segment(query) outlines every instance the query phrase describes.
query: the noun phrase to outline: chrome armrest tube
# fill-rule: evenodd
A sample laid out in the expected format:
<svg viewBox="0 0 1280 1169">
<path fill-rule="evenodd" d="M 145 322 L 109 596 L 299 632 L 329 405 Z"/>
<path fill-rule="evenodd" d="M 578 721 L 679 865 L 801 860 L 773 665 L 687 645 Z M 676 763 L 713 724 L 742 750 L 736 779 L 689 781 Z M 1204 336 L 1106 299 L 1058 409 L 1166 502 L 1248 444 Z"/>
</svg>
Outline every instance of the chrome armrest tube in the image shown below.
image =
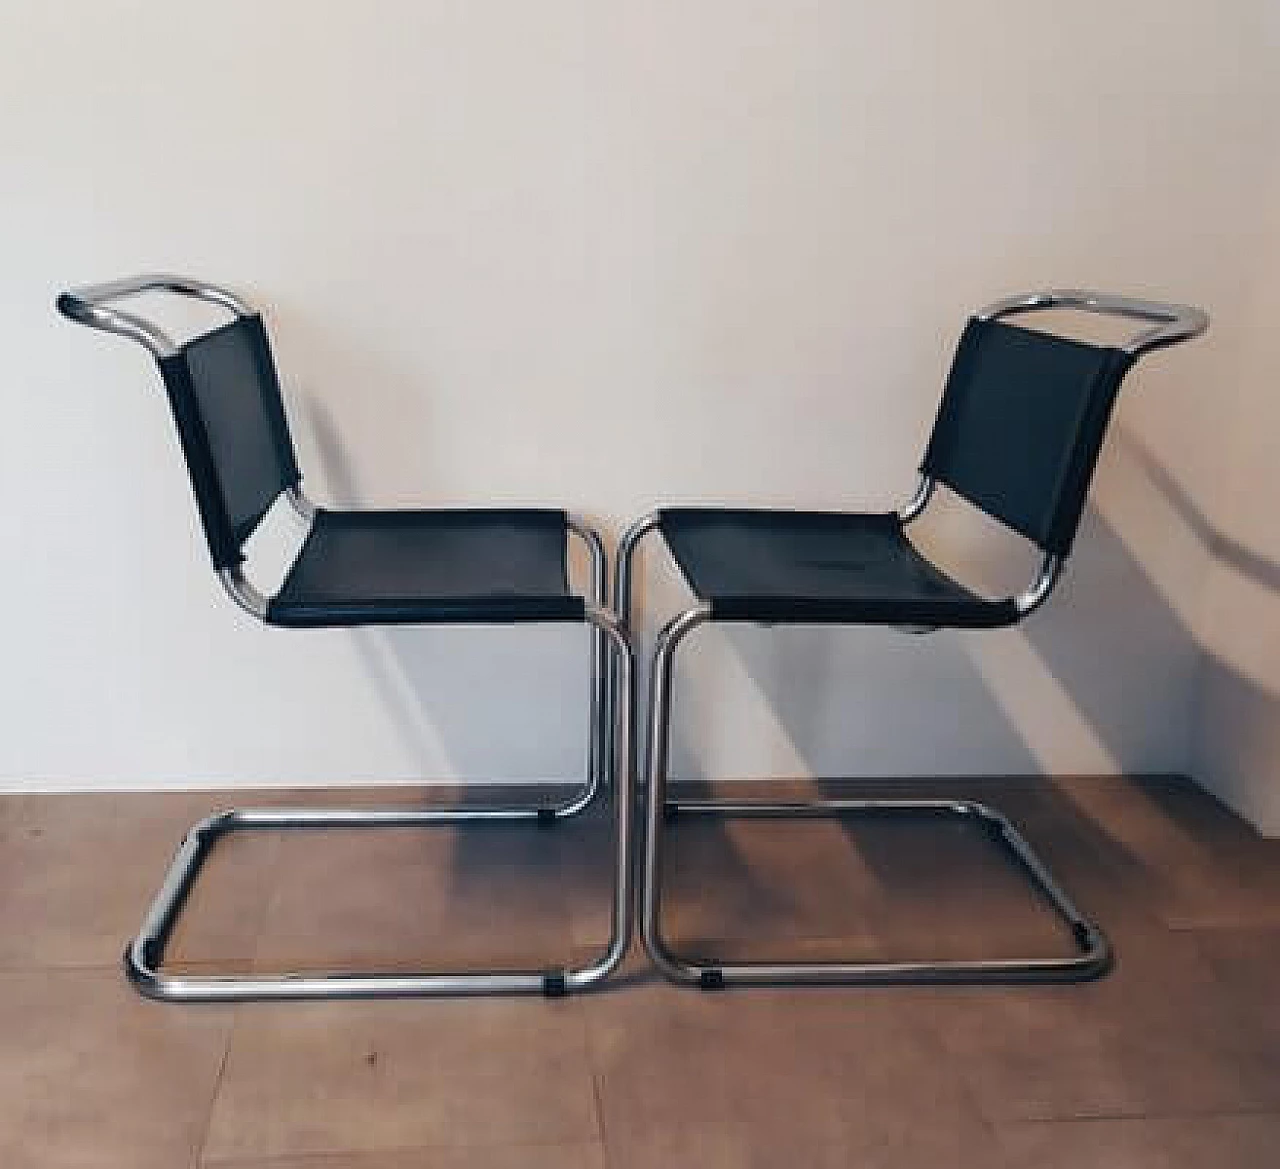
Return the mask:
<svg viewBox="0 0 1280 1169">
<path fill-rule="evenodd" d="M 992 320 L 1027 312 L 1055 309 L 1068 309 L 1128 318 L 1151 323 L 1153 327 L 1141 331 L 1119 348 L 1137 358 L 1156 349 L 1191 339 L 1203 333 L 1208 327 L 1209 317 L 1203 310 L 1192 306 L 1151 301 L 1078 289 L 1056 289 L 1011 296 L 984 307 L 975 315 L 981 320 Z"/>
</svg>

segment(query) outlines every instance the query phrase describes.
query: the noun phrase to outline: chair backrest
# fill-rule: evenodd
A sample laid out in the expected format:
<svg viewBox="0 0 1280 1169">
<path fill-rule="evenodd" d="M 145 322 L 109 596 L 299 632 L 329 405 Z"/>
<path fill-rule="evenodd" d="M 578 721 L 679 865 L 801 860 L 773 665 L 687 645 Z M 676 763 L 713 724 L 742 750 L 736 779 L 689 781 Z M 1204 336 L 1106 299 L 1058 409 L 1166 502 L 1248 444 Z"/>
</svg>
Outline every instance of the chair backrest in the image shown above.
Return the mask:
<svg viewBox="0 0 1280 1169">
<path fill-rule="evenodd" d="M 283 491 L 298 486 L 301 478 L 284 411 L 280 387 L 265 328 L 259 314 L 234 293 L 201 280 L 169 274 L 148 274 L 70 290 L 57 297 L 56 308 L 70 320 L 141 343 L 156 358 L 166 387 L 214 564 L 219 570 L 233 568 L 243 561 L 242 546 Z M 157 291 L 210 302 L 233 314 L 231 322 L 179 345 L 154 322 L 118 306 L 121 301 Z"/>
<path fill-rule="evenodd" d="M 1070 552 L 1121 381 L 1138 357 L 1149 350 L 1195 336 L 1207 326 L 1207 318 L 1200 310 L 1077 292 L 1061 292 L 1011 299 L 990 307 L 969 321 L 959 342 L 933 431 L 920 468 L 923 475 L 939 482 L 1051 554 L 1062 557 Z M 1100 346 L 1011 325 L 995 318 L 1009 313 L 1066 306 L 1162 323 L 1122 347 Z"/>
<path fill-rule="evenodd" d="M 277 373 L 260 315 L 241 315 L 223 327 L 193 339 L 159 361 L 215 567 L 229 568 L 243 561 L 242 546 L 283 491 L 299 484 L 301 477 L 286 420 Z"/>
<path fill-rule="evenodd" d="M 961 337 L 921 470 L 1049 552 L 1063 556 L 1069 552 L 1119 386 L 1133 359 L 1123 351 L 1080 343 L 994 321 L 973 318 Z"/>
</svg>

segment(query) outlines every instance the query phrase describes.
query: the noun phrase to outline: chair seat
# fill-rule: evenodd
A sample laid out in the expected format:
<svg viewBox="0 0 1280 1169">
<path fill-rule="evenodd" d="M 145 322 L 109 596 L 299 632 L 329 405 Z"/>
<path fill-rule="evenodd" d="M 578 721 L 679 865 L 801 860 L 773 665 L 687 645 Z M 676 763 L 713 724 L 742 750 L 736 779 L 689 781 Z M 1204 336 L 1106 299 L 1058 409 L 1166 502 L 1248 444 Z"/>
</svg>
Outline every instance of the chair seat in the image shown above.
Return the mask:
<svg viewBox="0 0 1280 1169">
<path fill-rule="evenodd" d="M 923 557 L 908 540 L 897 515 L 703 508 L 675 508 L 661 511 L 659 528 L 692 590 L 711 606 L 713 619 L 789 623 L 914 624 L 963 628 L 991 628 L 1013 623 L 1019 616 L 1011 600 L 989 601 L 970 592 Z"/>
<path fill-rule="evenodd" d="M 562 510 L 495 510 L 318 512 L 301 550 L 276 597 L 268 604 L 267 619 L 275 625 L 313 627 L 411 623 L 500 623 L 520 621 L 582 620 L 584 601 L 569 592 L 566 557 L 568 525 Z"/>
</svg>

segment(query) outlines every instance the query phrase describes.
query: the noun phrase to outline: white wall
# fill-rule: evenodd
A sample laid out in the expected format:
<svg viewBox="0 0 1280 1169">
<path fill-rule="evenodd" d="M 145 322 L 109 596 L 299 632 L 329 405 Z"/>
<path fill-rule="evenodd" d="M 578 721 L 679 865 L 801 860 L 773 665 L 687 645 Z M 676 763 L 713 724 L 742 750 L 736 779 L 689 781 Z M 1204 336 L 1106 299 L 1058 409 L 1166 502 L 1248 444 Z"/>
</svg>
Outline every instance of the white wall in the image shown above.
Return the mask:
<svg viewBox="0 0 1280 1169">
<path fill-rule="evenodd" d="M 1280 133 L 1277 129 L 1270 182 L 1263 188 L 1269 214 L 1252 255 L 1254 279 L 1249 283 L 1234 338 L 1231 379 L 1238 388 L 1233 410 L 1226 414 L 1228 440 L 1213 491 L 1205 493 L 1197 518 L 1214 557 L 1202 613 L 1201 636 L 1205 651 L 1198 687 L 1193 763 L 1196 776 L 1271 835 L 1280 835 L 1280 512 L 1280 465 L 1277 461 L 1277 437 L 1280 433 Z M 1280 54 L 1280 11 L 1275 11 L 1271 28 L 1273 53 Z M 1280 80 L 1278 76 L 1276 104 L 1280 104 Z"/>
<path fill-rule="evenodd" d="M 682 774 L 1185 770 L 1191 757 L 1198 622 L 1213 558 L 1166 490 L 1168 475 L 1195 496 L 1217 483 L 1223 414 L 1236 393 L 1240 330 L 1263 213 L 1271 62 L 1257 3 L 995 4 L 618 0 L 388 0 L 363 6 L 314 1 L 0 3 L 0 306 L 5 334 L 0 476 L 10 556 L 1 598 L 8 613 L 0 780 L 6 785 L 105 786 L 547 776 L 579 766 L 583 641 L 562 631 L 285 633 L 254 626 L 215 591 L 158 385 L 142 351 L 58 321 L 50 305 L 59 286 L 145 269 L 174 268 L 229 283 L 267 306 L 312 495 L 354 503 L 557 502 L 589 513 L 612 532 L 657 501 L 699 500 L 886 508 L 908 489 L 964 312 L 997 295 L 1051 282 L 1202 302 L 1220 323 L 1206 342 L 1152 358 L 1129 381 L 1078 552 L 1056 605 L 1016 632 L 910 640 L 879 632 L 807 630 L 710 638 L 690 671 L 676 757 Z M 974 579 L 1013 581 L 1030 566 L 955 512 L 932 527 L 931 548 Z M 653 606 L 679 603 L 670 580 L 648 597 Z"/>
</svg>

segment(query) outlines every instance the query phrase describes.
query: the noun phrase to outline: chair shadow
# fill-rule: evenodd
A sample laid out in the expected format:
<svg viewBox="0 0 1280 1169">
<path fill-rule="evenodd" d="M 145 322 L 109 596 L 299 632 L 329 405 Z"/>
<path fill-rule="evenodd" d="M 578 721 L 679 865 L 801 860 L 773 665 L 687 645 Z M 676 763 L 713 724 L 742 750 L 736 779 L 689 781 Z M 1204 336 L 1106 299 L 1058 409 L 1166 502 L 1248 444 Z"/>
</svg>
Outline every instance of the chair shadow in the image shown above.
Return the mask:
<svg viewBox="0 0 1280 1169">
<path fill-rule="evenodd" d="M 584 738 L 587 704 L 585 687 L 581 705 L 583 729 L 579 736 L 563 715 L 556 688 L 543 685 L 547 677 L 569 676 L 569 658 L 587 660 L 587 635 L 568 639 L 562 627 L 370 627 L 349 630 L 361 664 L 418 776 L 442 769 L 450 775 L 493 777 L 500 739 L 492 724 L 477 720 L 475 711 L 490 702 L 505 720 L 509 707 L 521 711 L 521 734 L 542 751 L 548 742 Z M 301 421 L 324 487 L 324 501 L 345 508 L 382 507 L 394 504 L 372 497 L 359 480 L 357 462 L 332 408 L 317 395 L 302 395 Z M 362 396 L 386 396 L 385 412 L 403 419 L 407 432 L 429 434 L 423 396 L 409 372 L 343 353 L 329 334 L 318 338 L 326 368 L 342 373 L 360 369 Z M 575 776 L 585 771 L 585 750 L 582 764 L 562 751 L 550 773 Z M 531 685 L 516 685 L 534 660 L 545 666 Z M 430 499 L 431 483 L 424 477 L 422 498 Z"/>
<path fill-rule="evenodd" d="M 841 778 L 850 774 L 844 760 L 858 760 L 854 775 L 911 774 L 913 766 L 932 766 L 933 758 L 949 759 L 947 774 L 973 774 L 965 759 L 996 755 L 1009 761 L 1006 770 L 1013 773 L 1038 773 L 1040 764 L 964 648 L 962 636 L 948 631 L 915 636 L 871 627 L 782 626 L 767 630 L 727 626 L 724 637 L 810 777 Z M 904 728 L 896 742 L 878 747 L 876 729 L 888 725 Z M 982 726 L 980 741 L 967 741 L 966 729 Z"/>
<path fill-rule="evenodd" d="M 1148 481 L 1169 504 L 1213 560 L 1232 569 L 1273 593 L 1280 593 L 1280 563 L 1260 554 L 1214 525 L 1188 492 L 1170 472 L 1138 438 L 1124 428 L 1117 428 L 1116 440 L 1130 458 L 1137 464 Z"/>
<path fill-rule="evenodd" d="M 411 485 L 400 493 L 413 499 L 430 488 L 432 466 L 446 454 L 445 442 L 431 425 L 430 396 L 423 393 L 421 373 L 368 348 L 350 348 L 342 343 L 345 335 L 303 313 L 288 311 L 281 338 L 306 361 L 299 373 L 286 378 L 286 407 L 301 405 L 295 436 L 303 469 L 312 483 L 318 477 L 323 488 L 321 501 L 340 508 L 393 506 L 404 501 L 370 498 L 358 471 L 364 466 L 378 466 L 380 477 Z M 339 394 L 318 394 L 308 387 L 322 378 L 325 386 L 337 387 Z M 395 428 L 387 428 L 386 419 L 396 419 Z"/>
<path fill-rule="evenodd" d="M 1019 633 L 1113 759 L 1140 758 L 1152 735 L 1182 734 L 1180 757 L 1190 760 L 1198 746 L 1191 725 L 1167 726 L 1168 710 L 1190 710 L 1195 701 L 1214 701 L 1229 734 L 1248 739 L 1280 725 L 1280 698 L 1198 643 L 1193 632 L 1158 588 L 1149 571 L 1099 509 L 1090 504 L 1059 600 L 1028 620 Z M 978 672 L 955 644 L 934 637 L 932 662 L 949 689 L 980 695 L 978 716 L 1001 728 L 1000 751 L 1021 764 L 1010 768 L 1008 782 L 989 777 L 847 781 L 831 775 L 830 759 L 845 749 L 854 758 L 858 743 L 847 740 L 833 753 L 828 727 L 841 725 L 840 713 L 809 696 L 831 692 L 842 679 L 836 661 L 850 648 L 828 630 L 772 630 L 767 640 L 736 630 L 726 639 L 814 779 L 812 783 L 822 795 L 918 795 L 946 799 L 960 792 L 1004 805 L 1012 801 L 1015 819 L 1022 819 L 1048 838 L 1048 860 L 1091 898 L 1143 927 L 1158 922 L 1161 909 L 1179 904 L 1176 876 L 1145 850 L 1141 830 L 1125 823 L 1112 828 L 1092 811 L 1077 777 L 1047 777 Z M 1172 837 L 1225 839 L 1252 858 L 1261 847 L 1265 865 L 1274 866 L 1275 854 L 1254 828 L 1210 792 L 1182 777 L 1124 776 L 1110 780 L 1145 807 L 1144 812 Z M 1218 530 L 1159 462 L 1132 438 L 1122 438 L 1122 449 L 1193 534 L 1208 558 L 1244 575 L 1273 593 L 1280 590 L 1280 566 Z M 902 857 L 870 828 L 846 822 L 849 846 L 863 864 L 887 883 L 902 875 Z M 1122 671 L 1099 670 L 1101 660 L 1139 661 L 1154 653 L 1164 662 L 1186 656 L 1186 669 L 1152 679 L 1148 693 L 1134 696 Z M 725 833 L 716 846 L 722 862 L 742 880 L 750 867 Z M 1270 734 L 1270 755 L 1259 748 L 1257 758 L 1273 758 L 1280 733 Z M 1149 717 L 1134 717 L 1134 697 L 1149 707 Z M 1218 851 L 1214 863 L 1233 868 L 1227 852 Z M 1117 596 L 1125 599 L 1123 615 L 1111 612 Z M 1039 776 L 1029 800 L 1027 776 Z M 1253 879 L 1257 868 L 1245 865 L 1245 879 Z M 1117 890 L 1139 890 L 1127 898 Z"/>
<path fill-rule="evenodd" d="M 1154 700 L 1150 718 L 1136 720 L 1154 733 L 1184 735 L 1183 758 L 1208 786 L 1225 794 L 1257 820 L 1276 824 L 1280 811 L 1280 796 L 1271 798 L 1269 808 L 1256 790 L 1257 778 L 1239 775 L 1217 748 L 1231 746 L 1230 756 L 1243 752 L 1265 768 L 1280 742 L 1280 695 L 1224 658 L 1212 645 L 1205 645 L 1171 604 L 1112 523 L 1093 505 L 1087 511 L 1076 556 L 1063 586 L 1071 605 L 1047 609 L 1024 626 L 1027 641 L 1106 746 L 1120 759 L 1134 747 L 1129 729 L 1134 701 L 1151 701 L 1150 696 L 1136 695 L 1093 668 L 1098 658 L 1131 658 L 1153 644 L 1189 657 L 1184 696 L 1176 703 L 1167 689 L 1172 679 L 1151 678 Z M 1280 593 L 1280 566 L 1217 529 L 1170 473 L 1140 442 L 1121 429 L 1118 442 L 1146 482 L 1185 524 L 1209 562 L 1239 574 L 1271 594 Z M 1078 612 L 1093 613 L 1113 594 L 1128 597 L 1123 622 L 1100 629 L 1097 623 L 1079 620 Z M 1157 717 L 1158 710 L 1180 708 L 1198 713 L 1173 729 Z"/>
<path fill-rule="evenodd" d="M 588 636 L 584 628 L 568 639 L 563 627 L 372 627 L 348 629 L 362 668 L 405 749 L 429 787 L 410 798 L 414 805 L 478 808 L 547 806 L 565 801 L 586 775 Z M 449 877 L 462 897 L 482 901 L 510 898 L 513 871 L 534 880 L 546 877 L 548 920 L 567 919 L 574 913 L 573 878 L 581 877 L 608 904 L 611 826 L 600 808 L 549 833 L 522 823 L 442 827 L 423 834 L 422 850 L 447 849 Z M 328 500 L 344 509 L 386 506 L 363 489 L 350 450 L 332 409 L 318 396 L 303 396 L 302 415 Z M 547 740 L 583 743 L 579 756 L 551 769 L 555 780 L 475 783 L 480 776 L 489 781 L 504 739 L 526 742 L 545 755 Z M 422 395 L 411 388 L 412 380 L 381 369 L 386 378 L 378 384 L 392 412 L 409 397 L 420 415 Z M 568 705 L 546 680 L 569 672 L 569 656 L 582 664 L 582 700 Z M 430 772 L 443 768 L 454 780 L 437 784 Z M 476 710 L 493 710 L 492 721 L 478 721 Z M 544 959 L 551 966 L 566 957 L 550 952 Z M 514 683 L 533 672 L 533 682 L 522 686 Z M 354 364 L 335 357 L 337 369 Z M 569 856 L 567 851 L 580 846 L 582 856 Z M 534 661 L 544 669 L 530 671 Z"/>
<path fill-rule="evenodd" d="M 1274 835 L 1280 835 L 1280 776 L 1275 761 L 1280 751 L 1280 694 L 1267 688 L 1215 654 L 1207 654 L 1199 676 L 1198 701 L 1205 716 L 1200 719 L 1193 745 L 1197 771 L 1213 771 L 1213 788 Z M 1266 788 L 1260 785 L 1261 780 L 1270 780 Z"/>
<path fill-rule="evenodd" d="M 1086 509 L 1076 546 L 1055 597 L 1017 630 L 1112 760 L 1123 766 L 1126 759 L 1189 759 L 1192 729 L 1188 718 L 1170 727 L 1167 712 L 1191 709 L 1200 654 L 1193 633 L 1110 522 L 1092 503 Z M 1171 667 L 1136 677 L 1131 664 L 1154 659 Z M 1108 660 L 1120 664 L 1116 669 L 1099 668 Z M 1170 745 L 1170 735 L 1179 736 L 1182 746 Z M 1174 769 L 1162 763 L 1158 770 Z"/>
<path fill-rule="evenodd" d="M 1033 799 L 990 777 L 884 781 L 899 794 L 911 787 L 950 796 L 962 789 L 999 798 L 1012 792 L 1031 826 L 1050 827 L 1073 848 L 1051 846 L 1048 859 L 1086 887 L 1106 901 L 1108 884 L 1148 888 L 1156 905 L 1165 875 L 1153 870 L 1139 850 L 1111 833 L 1072 796 L 1069 780 L 1045 778 L 1032 749 L 953 634 L 899 641 L 897 656 L 873 645 L 863 693 L 870 714 L 859 723 L 831 703 L 812 698 L 850 692 L 842 664 L 858 657 L 851 640 L 868 632 L 790 627 L 762 637 L 748 630 L 729 630 L 726 640 L 820 792 L 849 791 L 833 760 L 858 757 L 859 740 L 889 713 L 899 723 L 905 706 L 883 693 L 910 694 L 922 677 L 914 653 L 927 651 L 930 684 L 952 697 L 942 707 L 955 725 L 977 721 L 989 728 L 977 754 L 997 753 L 1010 761 L 1010 775 L 1040 777 Z M 1276 723 L 1280 700 L 1202 648 L 1114 527 L 1091 506 L 1059 600 L 1029 620 L 1020 633 L 1112 756 L 1125 759 L 1134 743 L 1133 695 L 1096 667 L 1106 657 L 1142 655 L 1156 645 L 1169 654 L 1202 654 L 1201 675 L 1249 709 L 1249 724 Z M 475 701 L 490 698 L 482 679 L 495 671 L 517 673 L 532 659 L 489 655 L 477 670 L 474 685 L 460 686 L 443 663 L 437 631 L 369 629 L 353 631 L 362 663 L 410 752 L 426 767 L 433 757 L 422 737 L 425 723 L 441 733 L 453 775 L 472 776 L 491 757 L 492 728 L 482 743 L 453 729 L 473 721 Z M 1273 592 L 1280 591 L 1280 566 L 1218 531 L 1150 453 L 1130 439 L 1124 448 L 1213 559 L 1241 572 Z M 726 821 L 710 821 L 698 836 L 708 870 L 765 903 L 789 896 L 757 870 L 737 845 Z M 365 502 L 333 414 L 313 399 L 307 414 L 313 440 L 334 500 L 353 507 Z M 459 879 L 483 884 L 493 863 L 493 849 L 470 830 L 452 833 L 452 862 Z M 681 793 L 706 789 L 705 760 L 693 747 L 694 734 L 677 721 L 672 730 L 685 781 Z M 1204 804 L 1178 803 L 1161 784 L 1124 779 L 1169 819 L 1204 817 Z M 901 872 L 900 861 L 888 850 L 851 831 L 848 844 L 885 883 Z M 931 757 L 954 757 L 956 741 L 935 724 L 921 727 L 917 737 Z M 565 729 L 552 702 L 519 729 L 532 738 Z M 1124 620 L 1101 627 L 1089 619 L 1118 595 L 1126 598 Z M 1148 697 L 1154 711 L 1176 707 L 1166 689 Z M 1237 817 L 1223 809 L 1227 822 L 1251 833 Z M 467 799 L 485 799 L 461 783 Z M 860 781 L 862 790 L 874 789 L 877 781 Z"/>
<path fill-rule="evenodd" d="M 365 673 L 397 732 L 402 744 L 424 770 L 429 764 L 429 749 L 424 740 L 422 723 L 423 711 L 422 704 L 408 683 L 408 679 L 385 631 L 377 627 L 355 627 L 348 631 Z M 311 434 L 324 473 L 326 485 L 335 505 L 344 508 L 359 508 L 366 505 L 361 497 L 350 462 L 331 414 L 323 402 L 308 398 L 305 408 Z"/>
</svg>

